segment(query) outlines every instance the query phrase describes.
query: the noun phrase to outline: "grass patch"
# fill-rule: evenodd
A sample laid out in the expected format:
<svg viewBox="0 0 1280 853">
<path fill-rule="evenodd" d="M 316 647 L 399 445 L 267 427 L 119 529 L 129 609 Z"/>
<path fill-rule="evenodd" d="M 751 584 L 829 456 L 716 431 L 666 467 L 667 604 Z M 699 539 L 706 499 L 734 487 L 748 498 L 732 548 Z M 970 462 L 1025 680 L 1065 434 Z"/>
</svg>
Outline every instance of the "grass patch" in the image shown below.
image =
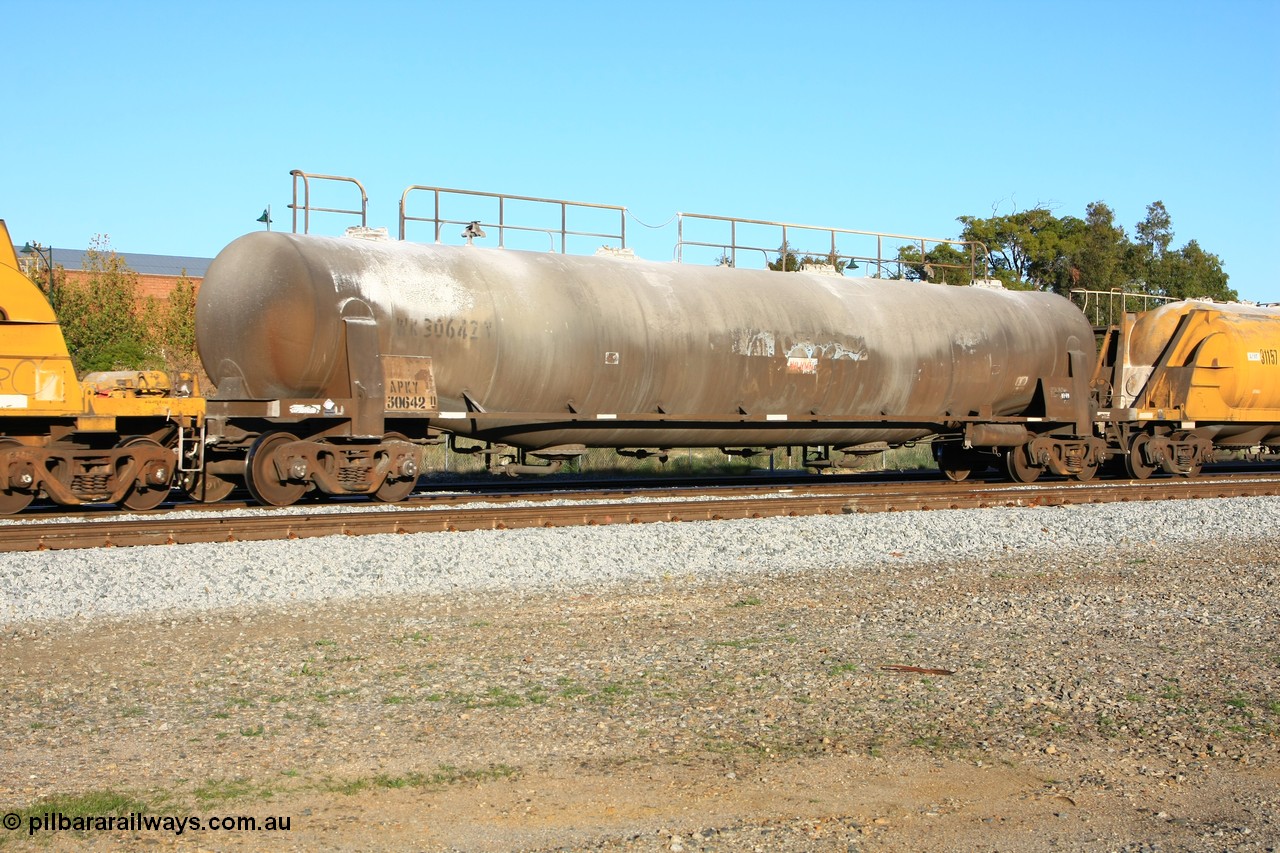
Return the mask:
<svg viewBox="0 0 1280 853">
<path fill-rule="evenodd" d="M 401 775 L 378 774 L 374 776 L 340 781 L 330 779 L 323 782 L 323 789 L 331 792 L 352 795 L 375 787 L 396 790 L 441 787 L 462 783 L 480 783 L 516 777 L 519 769 L 502 763 L 484 768 L 460 768 L 450 765 L 440 765 L 435 771 L 427 772 L 416 771 Z"/>
<path fill-rule="evenodd" d="M 499 686 L 489 688 L 485 695 L 485 699 L 478 704 L 482 707 L 517 708 L 525 704 L 525 698 L 516 693 Z"/>
<path fill-rule="evenodd" d="M 308 677 L 315 678 L 325 676 L 325 671 L 315 666 L 314 660 L 310 660 L 305 662 L 298 668 L 288 673 L 290 677 Z"/>
<path fill-rule="evenodd" d="M 45 813 L 60 813 L 72 818 L 102 815 L 125 815 L 135 812 L 145 812 L 151 807 L 149 803 L 133 795 L 109 789 L 105 789 L 79 794 L 56 794 L 43 797 L 25 808 L 14 811 L 22 818 L 25 826 L 27 817 L 39 816 Z"/>
<path fill-rule="evenodd" d="M 243 778 L 227 780 L 208 780 L 192 790 L 192 796 L 202 804 L 216 804 L 233 800 L 249 798 L 268 799 L 272 796 L 273 790 L 270 786 L 260 785 Z"/>
<path fill-rule="evenodd" d="M 570 683 L 562 687 L 560 694 L 563 698 L 571 699 L 590 694 L 592 690 L 582 685 L 574 683 Z"/>
</svg>

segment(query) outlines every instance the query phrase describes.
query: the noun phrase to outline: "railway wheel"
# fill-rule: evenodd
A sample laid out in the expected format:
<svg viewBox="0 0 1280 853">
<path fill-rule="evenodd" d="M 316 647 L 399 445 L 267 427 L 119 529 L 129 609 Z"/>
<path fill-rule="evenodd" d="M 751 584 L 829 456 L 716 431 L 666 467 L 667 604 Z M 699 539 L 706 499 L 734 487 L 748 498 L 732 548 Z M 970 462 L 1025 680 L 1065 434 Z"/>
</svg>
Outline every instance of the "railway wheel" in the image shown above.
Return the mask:
<svg viewBox="0 0 1280 853">
<path fill-rule="evenodd" d="M 1043 468 L 1032 464 L 1028 453 L 1028 449 L 1024 446 L 1009 448 L 1005 454 L 1005 466 L 1008 476 L 1015 482 L 1027 484 L 1036 481 L 1043 472 Z"/>
<path fill-rule="evenodd" d="M 936 460 L 939 468 L 948 479 L 954 482 L 960 482 L 966 480 L 978 466 L 974 464 L 974 455 L 952 445 L 945 445 L 939 449 L 936 455 Z"/>
<path fill-rule="evenodd" d="M 412 493 L 418 482 L 415 462 L 415 474 L 412 476 L 394 480 L 388 477 L 374 493 L 373 497 L 378 501 L 392 503 L 403 501 Z M 387 433 L 383 441 L 396 441 L 408 443 L 408 438 L 402 434 L 396 433 Z"/>
<path fill-rule="evenodd" d="M 1071 475 L 1073 479 L 1080 482 L 1086 482 L 1092 480 L 1098 472 L 1099 466 L 1096 461 L 1091 463 L 1089 462 L 1082 463 L 1081 470 Z"/>
<path fill-rule="evenodd" d="M 0 515 L 7 515 L 19 513 L 28 506 L 34 498 L 34 492 L 9 489 L 0 489 Z M 0 440 L 0 449 L 16 448 L 22 446 L 19 442 L 9 439 Z"/>
<path fill-rule="evenodd" d="M 207 472 L 189 472 L 183 475 L 182 487 L 193 500 L 205 503 L 215 503 L 223 500 L 231 494 L 235 487 L 235 482 Z"/>
<path fill-rule="evenodd" d="M 1148 479 L 1154 472 L 1157 466 L 1146 461 L 1144 454 L 1145 448 L 1151 437 L 1145 434 L 1139 434 L 1132 439 L 1129 446 L 1129 451 L 1125 459 L 1125 471 L 1132 478 L 1142 480 Z"/>
<path fill-rule="evenodd" d="M 1203 465 L 1199 462 L 1193 462 L 1184 469 L 1178 471 L 1178 475 L 1185 478 L 1193 478 L 1199 476 L 1202 470 Z"/>
<path fill-rule="evenodd" d="M 938 460 L 938 466 L 952 483 L 960 483 L 969 479 L 969 475 L 973 473 L 974 468 L 973 459 L 960 452 L 947 452 L 942 454 L 942 459 Z"/>
<path fill-rule="evenodd" d="M 280 507 L 293 505 L 306 493 L 308 486 L 306 482 L 292 482 L 280 476 L 276 463 L 283 446 L 298 440 L 294 435 L 283 431 L 263 433 L 248 450 L 245 472 L 246 485 L 253 497 L 261 504 Z"/>
<path fill-rule="evenodd" d="M 153 472 L 155 477 L 163 480 L 163 484 L 141 485 L 135 481 L 120 502 L 121 506 L 134 511 L 144 511 L 153 509 L 161 503 L 169 496 L 173 474 L 173 464 L 162 470 L 144 472 L 144 479 L 151 480 Z M 146 437 L 131 437 L 120 442 L 118 447 L 143 447 L 165 449 L 158 442 Z"/>
</svg>

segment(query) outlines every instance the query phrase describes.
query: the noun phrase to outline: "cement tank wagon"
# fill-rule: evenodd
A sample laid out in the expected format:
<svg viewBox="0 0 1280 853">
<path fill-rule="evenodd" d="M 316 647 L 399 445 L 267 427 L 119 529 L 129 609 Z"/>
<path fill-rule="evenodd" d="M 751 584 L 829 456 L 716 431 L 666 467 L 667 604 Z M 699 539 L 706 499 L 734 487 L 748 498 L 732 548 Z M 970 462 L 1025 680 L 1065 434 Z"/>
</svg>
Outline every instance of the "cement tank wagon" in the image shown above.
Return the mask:
<svg viewBox="0 0 1280 853">
<path fill-rule="evenodd" d="M 988 448 L 1019 445 L 1041 433 L 1088 434 L 1087 366 L 1093 359 L 1093 331 L 1077 308 L 1056 295 L 989 288 L 650 262 L 629 257 L 587 256 L 261 232 L 237 239 L 214 260 L 199 292 L 197 319 L 200 355 L 222 399 L 379 399 L 387 419 L 421 417 L 434 427 L 555 456 L 556 448 L 588 446 L 621 448 L 830 446 L 845 450 L 899 444 L 943 432 Z"/>
<path fill-rule="evenodd" d="M 1280 449 L 1280 308 L 1186 299 L 1144 313 L 1126 315 L 1122 323 L 1110 332 L 1105 344 L 1097 382 L 1102 391 L 1104 416 L 1112 444 L 1126 451 L 1127 468 L 1134 477 L 1146 478 L 1159 468 L 1182 475 L 1194 475 L 1212 456 L 1214 447 L 1236 449 L 1263 446 Z"/>
</svg>

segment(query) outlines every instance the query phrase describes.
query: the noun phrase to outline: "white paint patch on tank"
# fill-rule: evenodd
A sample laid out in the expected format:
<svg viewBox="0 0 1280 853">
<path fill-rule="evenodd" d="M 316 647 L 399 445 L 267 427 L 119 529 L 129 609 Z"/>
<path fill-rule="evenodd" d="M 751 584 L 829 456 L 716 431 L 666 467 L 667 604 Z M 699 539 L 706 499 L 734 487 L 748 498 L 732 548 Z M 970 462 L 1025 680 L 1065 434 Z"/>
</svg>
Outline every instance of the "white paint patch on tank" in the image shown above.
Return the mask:
<svg viewBox="0 0 1280 853">
<path fill-rule="evenodd" d="M 460 284 L 448 262 L 438 253 L 425 250 L 416 244 L 393 242 L 374 242 L 362 243 L 350 240 L 334 242 L 347 252 L 354 252 L 362 258 L 354 275 L 342 275 L 335 271 L 334 278 L 358 291 L 365 300 L 389 314 L 394 314 L 396 306 L 412 308 L 419 316 L 427 318 L 458 316 L 466 313 L 474 307 L 475 291 Z"/>
<path fill-rule="evenodd" d="M 962 330 L 957 333 L 953 339 L 955 346 L 959 347 L 967 354 L 971 354 L 975 353 L 977 349 L 986 339 L 986 335 L 980 331 L 974 330 Z"/>
<path fill-rule="evenodd" d="M 869 354 L 864 343 L 859 347 L 851 349 L 846 347 L 843 342 L 835 341 L 830 343 L 797 342 L 791 345 L 787 354 L 789 358 L 820 358 L 830 360 L 836 360 L 843 359 L 855 361 L 867 360 Z"/>
<path fill-rule="evenodd" d="M 730 350 L 735 354 L 751 357 L 774 357 L 776 349 L 775 335 L 771 332 L 759 330 L 735 330 Z"/>
</svg>

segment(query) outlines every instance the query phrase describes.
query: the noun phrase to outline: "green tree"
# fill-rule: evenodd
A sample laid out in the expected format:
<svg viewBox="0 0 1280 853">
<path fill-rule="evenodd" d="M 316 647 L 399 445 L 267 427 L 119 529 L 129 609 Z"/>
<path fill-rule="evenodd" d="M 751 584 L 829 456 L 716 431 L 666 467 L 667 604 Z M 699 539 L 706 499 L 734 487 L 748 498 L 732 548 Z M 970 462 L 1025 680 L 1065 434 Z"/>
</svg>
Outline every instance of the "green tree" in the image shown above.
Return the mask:
<svg viewBox="0 0 1280 853">
<path fill-rule="evenodd" d="M 1115 223 L 1114 211 L 1102 201 L 1087 204 L 1085 219 L 1066 229 L 1073 235 L 1066 247 L 1070 255 L 1071 288 L 1106 291 L 1130 289 L 1131 277 L 1126 267 L 1130 253 L 1130 243 L 1123 228 Z M 1065 295 L 1070 288 L 1056 291 Z"/>
<path fill-rule="evenodd" d="M 1239 295 L 1228 286 L 1229 277 L 1223 270 L 1219 256 L 1204 251 L 1194 239 L 1181 249 L 1170 249 L 1174 235 L 1171 216 L 1161 200 L 1147 206 L 1147 217 L 1134 228 L 1137 238 L 1131 250 L 1130 272 L 1133 279 L 1144 292 L 1181 299 L 1199 297 L 1207 297 L 1222 301 L 1235 301 Z"/>
<path fill-rule="evenodd" d="M 71 356 L 77 371 L 81 373 L 117 369 L 139 369 L 156 365 L 147 345 L 146 329 L 138 316 L 137 276 L 110 247 L 109 240 L 105 235 L 97 235 L 92 242 L 84 260 L 85 280 L 56 282 L 55 304 Z"/>
<path fill-rule="evenodd" d="M 784 241 L 778 250 L 780 256 L 773 262 L 766 261 L 767 266 L 770 270 L 791 272 L 800 270 L 800 261 L 792 250 L 788 243 Z"/>
<path fill-rule="evenodd" d="M 939 243 L 926 251 L 922 258 L 920 247 L 916 245 L 907 245 L 899 248 L 897 260 L 902 264 L 904 277 L 910 280 L 925 281 L 951 285 L 969 285 L 973 277 L 969 254 L 948 243 Z"/>
<path fill-rule="evenodd" d="M 1158 200 L 1148 205 L 1146 218 L 1135 227 L 1136 245 L 1148 247 L 1153 258 L 1159 259 L 1163 257 L 1172 241 L 1173 235 L 1171 217 L 1162 201 Z"/>
<path fill-rule="evenodd" d="M 1171 249 L 1173 234 L 1171 216 L 1161 200 L 1148 205 L 1146 218 L 1135 227 L 1136 241 L 1130 241 L 1123 228 L 1116 224 L 1114 212 L 1102 200 L 1088 204 L 1084 220 L 1069 216 L 1058 219 L 1044 207 L 983 219 L 967 216 L 957 218 L 964 226 L 962 238 L 987 245 L 993 274 L 1008 286 L 1025 286 L 1066 295 L 1073 289 L 1140 292 L 1183 298 L 1205 296 L 1225 301 L 1237 298 L 1218 257 L 1203 250 L 1194 240 L 1178 251 Z"/>
<path fill-rule="evenodd" d="M 1237 292 L 1228 286 L 1229 277 L 1222 268 L 1221 259 L 1216 255 L 1204 251 L 1194 239 L 1181 249 L 1166 253 L 1159 267 L 1161 294 L 1179 299 L 1206 297 L 1221 301 L 1235 301 L 1239 298 Z"/>
<path fill-rule="evenodd" d="M 167 370 L 174 371 L 199 372 L 200 366 L 196 343 L 194 313 L 196 298 L 196 287 L 184 270 L 165 301 L 149 297 L 147 301 L 147 315 L 159 319 L 150 329 L 151 333 L 149 347 L 163 362 Z"/>
<path fill-rule="evenodd" d="M 1052 280 L 1046 278 L 1053 269 L 1060 252 L 1061 234 L 1060 222 L 1045 206 L 984 219 L 970 216 L 957 217 L 964 227 L 960 239 L 984 244 L 989 252 L 988 263 L 993 275 L 1007 285 L 1026 283 L 1037 289 L 1047 289 Z"/>
<path fill-rule="evenodd" d="M 801 257 L 797 256 L 788 243 L 784 242 L 779 248 L 779 257 L 773 261 L 766 261 L 767 268 L 776 271 L 800 271 L 807 265 L 822 264 L 833 267 L 836 271 L 842 274 L 847 269 L 857 269 L 858 265 L 842 258 L 836 250 L 832 250 L 823 256 L 818 256 L 807 254 Z"/>
</svg>

